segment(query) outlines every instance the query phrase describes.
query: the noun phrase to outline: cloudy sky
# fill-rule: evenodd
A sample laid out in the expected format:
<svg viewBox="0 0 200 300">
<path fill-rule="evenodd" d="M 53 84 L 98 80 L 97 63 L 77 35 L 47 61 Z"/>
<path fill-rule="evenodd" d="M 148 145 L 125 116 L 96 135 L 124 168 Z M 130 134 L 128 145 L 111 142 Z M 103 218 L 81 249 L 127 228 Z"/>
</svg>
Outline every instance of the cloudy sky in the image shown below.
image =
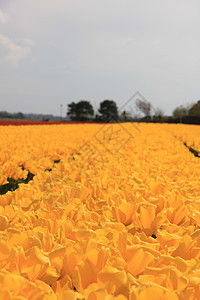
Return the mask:
<svg viewBox="0 0 200 300">
<path fill-rule="evenodd" d="M 194 0 L 107 0 L 0 0 L 0 111 L 4 110 L 12 112 L 60 114 L 60 104 L 63 104 L 63 116 L 66 110 L 66 105 L 72 101 L 89 100 L 97 109 L 101 100 L 108 99 L 115 100 L 120 108 L 137 90 L 155 107 L 161 108 L 166 114 L 170 114 L 176 106 L 200 100 L 200 0 Z"/>
</svg>

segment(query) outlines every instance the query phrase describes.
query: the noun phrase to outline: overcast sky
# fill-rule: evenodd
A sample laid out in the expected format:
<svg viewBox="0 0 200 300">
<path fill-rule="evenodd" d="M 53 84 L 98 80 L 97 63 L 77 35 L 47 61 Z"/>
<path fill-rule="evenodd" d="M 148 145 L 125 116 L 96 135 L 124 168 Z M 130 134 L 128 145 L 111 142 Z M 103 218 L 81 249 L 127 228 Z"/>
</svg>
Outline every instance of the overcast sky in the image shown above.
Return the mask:
<svg viewBox="0 0 200 300">
<path fill-rule="evenodd" d="M 11 112 L 60 114 L 60 104 L 63 104 L 63 116 L 66 110 L 66 105 L 72 101 L 89 100 L 97 109 L 101 100 L 108 99 L 115 100 L 120 108 L 137 90 L 155 107 L 161 108 L 166 114 L 170 114 L 176 106 L 200 100 L 200 0 L 192 0 L 88 0 L 0 0 L 0 111 L 5 110 Z"/>
</svg>

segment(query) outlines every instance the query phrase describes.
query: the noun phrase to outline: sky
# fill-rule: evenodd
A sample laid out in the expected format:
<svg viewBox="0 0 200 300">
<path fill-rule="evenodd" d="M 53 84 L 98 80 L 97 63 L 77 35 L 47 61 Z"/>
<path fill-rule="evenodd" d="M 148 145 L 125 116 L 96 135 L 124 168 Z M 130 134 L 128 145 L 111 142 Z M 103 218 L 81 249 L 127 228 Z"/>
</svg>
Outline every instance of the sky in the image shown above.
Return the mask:
<svg viewBox="0 0 200 300">
<path fill-rule="evenodd" d="M 0 111 L 49 114 L 60 115 L 60 104 L 64 105 L 61 113 L 65 116 L 67 106 L 71 101 L 89 100 L 97 110 L 101 101 L 108 99 L 116 101 L 118 108 L 122 107 L 127 100 L 138 91 L 153 107 L 162 109 L 165 114 L 171 114 L 175 107 L 198 101 L 200 97 L 200 4 L 199 0 L 104 0 L 0 0 Z"/>
</svg>

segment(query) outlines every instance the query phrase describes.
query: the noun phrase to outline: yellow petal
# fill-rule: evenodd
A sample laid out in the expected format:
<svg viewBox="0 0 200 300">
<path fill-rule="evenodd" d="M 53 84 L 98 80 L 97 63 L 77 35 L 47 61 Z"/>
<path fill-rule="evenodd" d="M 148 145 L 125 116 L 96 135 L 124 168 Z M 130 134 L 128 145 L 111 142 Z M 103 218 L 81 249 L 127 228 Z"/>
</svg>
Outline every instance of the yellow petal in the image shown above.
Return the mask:
<svg viewBox="0 0 200 300">
<path fill-rule="evenodd" d="M 127 279 L 126 273 L 124 270 L 120 270 L 116 268 L 110 266 L 103 269 L 103 270 L 98 273 L 98 282 L 100 283 L 104 285 L 101 285 L 107 289 L 109 293 L 112 291 L 114 292 L 119 289 L 122 285 L 126 283 Z"/>
<path fill-rule="evenodd" d="M 155 217 L 155 207 L 152 205 L 146 207 L 142 206 L 140 208 L 140 218 L 142 225 L 144 229 L 148 229 L 151 228 L 151 225 Z"/>
<path fill-rule="evenodd" d="M 50 266 L 42 277 L 40 277 L 40 281 L 41 280 L 48 284 L 48 285 L 52 285 L 53 283 L 57 281 L 57 280 L 60 276 L 60 274 L 58 270 L 57 271 L 56 267 L 52 266 L 51 267 Z"/>
<path fill-rule="evenodd" d="M 80 294 L 71 290 L 66 290 L 64 291 L 60 294 L 58 295 L 57 300 L 83 300 L 85 299 L 84 296 L 83 296 Z"/>
<path fill-rule="evenodd" d="M 84 261 L 82 261 L 78 264 L 73 273 L 72 280 L 73 278 L 73 283 L 77 291 L 78 291 L 82 292 L 89 284 L 97 282 L 97 270 L 95 266 L 88 260 Z"/>
<path fill-rule="evenodd" d="M 6 216 L 0 215 L 0 231 L 4 231 L 8 226 L 9 222 L 8 223 L 8 218 Z"/>
<path fill-rule="evenodd" d="M 150 287 L 145 289 L 140 293 L 139 300 L 162 300 L 163 294 L 163 290 L 161 288 L 155 287 Z"/>
</svg>

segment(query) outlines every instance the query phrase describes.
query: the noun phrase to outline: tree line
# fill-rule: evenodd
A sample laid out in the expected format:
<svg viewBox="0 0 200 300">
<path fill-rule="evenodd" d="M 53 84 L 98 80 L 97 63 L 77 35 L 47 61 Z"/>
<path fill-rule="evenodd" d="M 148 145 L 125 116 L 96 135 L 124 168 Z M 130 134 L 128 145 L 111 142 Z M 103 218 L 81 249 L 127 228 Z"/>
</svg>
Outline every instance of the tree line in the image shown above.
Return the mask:
<svg viewBox="0 0 200 300">
<path fill-rule="evenodd" d="M 68 104 L 67 111 L 67 115 L 71 121 L 77 121 L 84 122 L 89 121 L 100 122 L 133 121 L 139 120 L 142 121 L 148 121 L 152 120 L 157 121 L 161 121 L 162 116 L 164 115 L 161 109 L 153 109 L 152 105 L 146 101 L 141 100 L 137 99 L 135 103 L 134 111 L 129 111 L 123 110 L 119 112 L 116 102 L 114 100 L 110 100 L 106 99 L 108 100 L 103 100 L 100 104 L 98 109 L 95 114 L 92 104 L 86 100 L 82 100 L 76 103 L 72 102 Z"/>
<path fill-rule="evenodd" d="M 87 121 L 94 120 L 98 122 L 111 122 L 118 121 L 119 117 L 119 114 L 117 104 L 112 100 L 105 100 L 101 102 L 97 113 L 95 114 L 92 104 L 88 101 L 86 100 L 82 100 L 78 102 L 77 103 L 73 102 L 69 104 L 68 103 L 67 116 L 70 117 L 71 121 L 79 121 L 83 122 Z"/>
<path fill-rule="evenodd" d="M 171 116 L 165 116 L 162 110 L 158 108 L 155 109 L 149 102 L 143 100 L 137 99 L 134 104 L 134 107 L 132 107 L 132 111 L 128 111 L 124 110 L 119 112 L 116 102 L 113 100 L 103 100 L 100 104 L 98 109 L 95 114 L 92 104 L 86 100 L 81 100 L 77 103 L 73 102 L 69 103 L 67 109 L 67 115 L 71 121 L 77 121 L 84 122 L 88 121 L 101 122 L 132 121 L 155 122 L 181 122 L 185 120 L 192 124 L 193 120 L 196 123 L 200 123 L 200 101 L 183 106 L 183 105 L 175 108 Z"/>
<path fill-rule="evenodd" d="M 23 119 L 25 118 L 24 114 L 20 112 L 16 113 L 10 113 L 6 111 L 0 111 L 0 118 L 5 119 Z"/>
<path fill-rule="evenodd" d="M 173 117 L 178 118 L 176 117 L 191 116 L 196 116 L 200 117 L 200 100 L 195 103 L 185 104 L 187 105 L 181 105 L 175 108 L 173 112 Z"/>
<path fill-rule="evenodd" d="M 181 105 L 175 108 L 172 114 L 172 115 L 173 116 L 168 118 L 168 122 L 176 123 L 195 124 L 200 124 L 200 99 L 199 101 L 184 105 Z"/>
</svg>

